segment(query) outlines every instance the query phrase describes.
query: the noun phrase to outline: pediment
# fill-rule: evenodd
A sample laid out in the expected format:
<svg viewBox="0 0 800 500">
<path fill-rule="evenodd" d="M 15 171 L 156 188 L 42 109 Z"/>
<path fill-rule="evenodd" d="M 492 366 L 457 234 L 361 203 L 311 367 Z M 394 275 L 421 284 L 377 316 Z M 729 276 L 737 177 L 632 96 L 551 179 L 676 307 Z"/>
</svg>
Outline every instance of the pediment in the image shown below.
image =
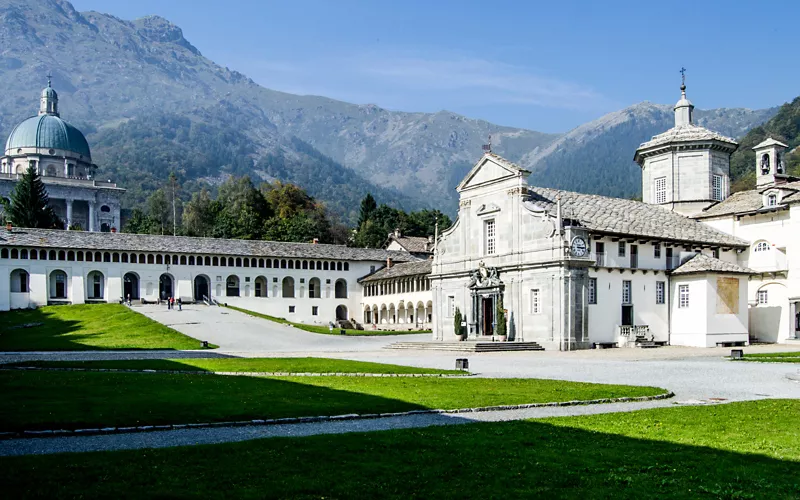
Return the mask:
<svg viewBox="0 0 800 500">
<path fill-rule="evenodd" d="M 522 176 L 527 176 L 530 172 L 494 154 L 486 153 L 476 164 L 464 178 L 457 188 L 459 192 L 465 190 L 505 180 Z"/>
<path fill-rule="evenodd" d="M 501 210 L 499 206 L 493 203 L 484 204 L 479 207 L 476 213 L 479 216 L 487 215 L 493 213 L 499 212 Z"/>
</svg>

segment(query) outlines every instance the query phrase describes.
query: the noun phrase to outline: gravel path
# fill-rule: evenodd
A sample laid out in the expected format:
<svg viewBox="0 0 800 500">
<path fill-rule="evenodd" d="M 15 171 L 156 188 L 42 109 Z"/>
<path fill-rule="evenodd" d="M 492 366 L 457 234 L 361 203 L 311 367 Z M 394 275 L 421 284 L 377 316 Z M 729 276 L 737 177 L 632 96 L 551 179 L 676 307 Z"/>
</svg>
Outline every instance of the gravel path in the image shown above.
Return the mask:
<svg viewBox="0 0 800 500">
<path fill-rule="evenodd" d="M 0 441 L 0 456 L 37 455 L 70 452 L 86 452 L 168 447 L 245 441 L 254 439 L 278 437 L 300 437 L 316 435 L 418 428 L 433 426 L 465 424 L 479 422 L 493 422 L 606 413 L 627 412 L 643 409 L 674 406 L 672 399 L 633 403 L 618 403 L 564 407 L 550 407 L 515 410 L 452 414 L 427 414 L 371 419 L 261 426 L 201 428 L 126 434 L 45 438 L 25 438 Z"/>
</svg>

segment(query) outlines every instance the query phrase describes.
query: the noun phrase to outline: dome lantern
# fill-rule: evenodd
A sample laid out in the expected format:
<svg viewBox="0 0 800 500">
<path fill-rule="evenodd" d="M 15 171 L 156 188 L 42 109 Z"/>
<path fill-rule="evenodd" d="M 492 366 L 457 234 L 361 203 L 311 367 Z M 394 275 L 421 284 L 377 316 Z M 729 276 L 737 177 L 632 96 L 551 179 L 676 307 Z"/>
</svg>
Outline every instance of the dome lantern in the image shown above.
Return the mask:
<svg viewBox="0 0 800 500">
<path fill-rule="evenodd" d="M 47 87 L 43 89 L 41 94 L 39 115 L 47 114 L 57 116 L 59 116 L 58 109 L 58 96 L 56 92 L 52 87 L 51 82 L 51 75 L 48 74 L 48 83 Z"/>
</svg>

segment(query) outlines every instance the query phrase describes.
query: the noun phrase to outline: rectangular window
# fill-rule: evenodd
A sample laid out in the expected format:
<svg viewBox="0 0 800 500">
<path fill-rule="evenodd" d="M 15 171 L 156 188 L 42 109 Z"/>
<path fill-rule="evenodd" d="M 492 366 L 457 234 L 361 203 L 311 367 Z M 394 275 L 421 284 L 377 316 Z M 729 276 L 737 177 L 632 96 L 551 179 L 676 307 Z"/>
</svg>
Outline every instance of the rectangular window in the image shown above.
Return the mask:
<svg viewBox="0 0 800 500">
<path fill-rule="evenodd" d="M 597 278 L 589 278 L 588 287 L 588 304 L 597 304 Z"/>
<path fill-rule="evenodd" d="M 531 314 L 538 314 L 541 312 L 540 291 L 539 289 L 531 289 Z"/>
<path fill-rule="evenodd" d="M 621 257 L 625 257 L 626 253 L 626 244 L 623 240 L 618 243 L 618 256 Z"/>
<path fill-rule="evenodd" d="M 490 255 L 495 254 L 496 250 L 496 232 L 495 219 L 484 221 L 485 252 L 485 254 Z"/>
<path fill-rule="evenodd" d="M 632 304 L 632 294 L 631 292 L 632 288 L 632 284 L 630 280 L 624 280 L 622 283 L 622 304 Z"/>
<path fill-rule="evenodd" d="M 656 281 L 656 304 L 665 304 L 665 281 Z"/>
<path fill-rule="evenodd" d="M 295 311 L 295 307 L 296 306 L 292 305 L 290 306 L 289 307 L 289 313 L 294 313 Z"/>
<path fill-rule="evenodd" d="M 318 306 L 312 306 L 312 314 L 313 316 L 317 316 L 318 314 Z"/>
<path fill-rule="evenodd" d="M 604 242 L 595 242 L 595 262 L 596 266 L 600 267 L 605 265 L 605 253 Z"/>
<path fill-rule="evenodd" d="M 679 285 L 679 308 L 689 308 L 689 285 Z"/>
<path fill-rule="evenodd" d="M 722 201 L 722 176 L 718 175 L 712 175 L 712 199 L 719 201 Z"/>
<path fill-rule="evenodd" d="M 661 248 L 660 243 L 655 243 L 653 244 L 654 252 L 654 258 L 659 259 L 661 258 Z"/>
<path fill-rule="evenodd" d="M 767 304 L 768 302 L 768 294 L 767 290 L 759 290 L 757 293 L 757 303 L 760 304 Z"/>
<path fill-rule="evenodd" d="M 454 317 L 455 313 L 455 303 L 454 296 L 448 296 L 447 300 L 449 317 Z"/>
<path fill-rule="evenodd" d="M 717 259 L 719 259 L 720 254 L 719 253 L 719 249 L 716 249 L 716 248 L 712 250 L 712 256 Z"/>
<path fill-rule="evenodd" d="M 654 180 L 655 186 L 655 204 L 661 204 L 666 203 L 667 199 L 667 188 L 666 177 L 659 177 Z"/>
</svg>

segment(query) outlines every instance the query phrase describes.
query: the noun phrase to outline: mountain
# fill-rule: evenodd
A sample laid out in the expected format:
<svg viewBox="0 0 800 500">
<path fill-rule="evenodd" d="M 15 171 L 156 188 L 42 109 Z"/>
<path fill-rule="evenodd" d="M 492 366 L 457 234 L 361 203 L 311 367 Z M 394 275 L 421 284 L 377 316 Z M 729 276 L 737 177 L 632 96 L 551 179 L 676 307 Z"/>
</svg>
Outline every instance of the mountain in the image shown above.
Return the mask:
<svg viewBox="0 0 800 500">
<path fill-rule="evenodd" d="M 458 207 L 454 187 L 479 156 L 490 133 L 494 151 L 533 170 L 532 183 L 630 197 L 639 192 L 638 172 L 631 160 L 636 145 L 672 125 L 669 107 L 644 103 L 609 115 L 564 134 L 549 134 L 498 125 L 449 112 L 421 113 L 390 111 L 374 105 L 352 104 L 318 96 L 294 95 L 263 88 L 245 76 L 213 63 L 183 37 L 181 29 L 157 15 L 129 21 L 96 12 L 79 12 L 64 0 L 0 0 L 0 75 L 5 83 L 0 99 L 0 132 L 7 134 L 15 124 L 38 110 L 38 93 L 48 72 L 53 73 L 53 85 L 59 93 L 61 116 L 84 131 L 92 146 L 94 161 L 102 167 L 99 175 L 111 177 L 129 189 L 123 202 L 127 208 L 141 204 L 149 193 L 163 184 L 170 170 L 179 173 L 184 196 L 204 184 L 216 185 L 228 175 L 246 174 L 267 180 L 277 179 L 297 183 L 349 222 L 355 218 L 359 200 L 369 191 L 379 200 L 405 209 L 438 208 L 452 213 Z M 715 110 L 698 113 L 712 128 L 738 136 L 771 116 L 772 110 Z"/>
<path fill-rule="evenodd" d="M 641 195 L 641 168 L 633 162 L 634 153 L 638 146 L 656 134 L 663 132 L 674 125 L 674 115 L 672 106 L 644 102 L 612 113 L 574 129 L 540 150 L 529 153 L 520 159 L 520 163 L 532 171 L 529 181 L 536 185 L 621 197 L 631 197 Z M 728 136 L 740 137 L 750 129 L 764 122 L 776 113 L 778 108 L 760 110 L 738 109 L 695 110 L 694 119 L 695 123 Z"/>
</svg>

